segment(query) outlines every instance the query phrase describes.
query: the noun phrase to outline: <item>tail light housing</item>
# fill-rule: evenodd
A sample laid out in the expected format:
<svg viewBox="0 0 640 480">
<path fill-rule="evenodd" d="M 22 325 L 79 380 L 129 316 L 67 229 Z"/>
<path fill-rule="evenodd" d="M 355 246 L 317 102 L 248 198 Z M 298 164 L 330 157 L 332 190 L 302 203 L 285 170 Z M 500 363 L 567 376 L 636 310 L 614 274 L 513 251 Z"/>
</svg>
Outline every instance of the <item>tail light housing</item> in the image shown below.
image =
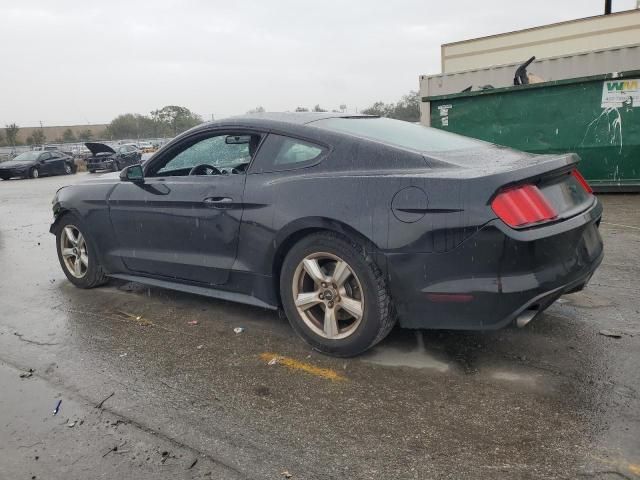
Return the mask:
<svg viewBox="0 0 640 480">
<path fill-rule="evenodd" d="M 587 193 L 592 194 L 593 190 L 586 180 L 580 173 L 577 169 L 574 169 L 571 173 L 571 174 L 585 190 Z"/>
<path fill-rule="evenodd" d="M 521 228 L 550 221 L 556 218 L 558 215 L 555 209 L 547 200 L 539 189 L 534 185 L 524 185 L 513 188 L 510 188 L 502 191 L 496 195 L 491 204 L 493 210 L 499 218 L 512 228 Z"/>
</svg>

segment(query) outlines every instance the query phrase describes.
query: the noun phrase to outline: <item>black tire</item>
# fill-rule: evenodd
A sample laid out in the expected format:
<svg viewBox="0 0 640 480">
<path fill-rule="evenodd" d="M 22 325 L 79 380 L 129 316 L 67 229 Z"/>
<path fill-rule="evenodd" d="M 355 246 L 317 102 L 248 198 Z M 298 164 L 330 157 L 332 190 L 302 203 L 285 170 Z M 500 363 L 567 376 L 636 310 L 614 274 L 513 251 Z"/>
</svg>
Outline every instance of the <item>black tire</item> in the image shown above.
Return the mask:
<svg viewBox="0 0 640 480">
<path fill-rule="evenodd" d="M 112 170 L 113 172 L 117 172 L 121 170 L 120 169 L 117 161 L 115 159 L 112 163 Z"/>
<path fill-rule="evenodd" d="M 73 168 L 69 163 L 65 163 L 65 168 L 64 166 L 65 174 L 69 175 L 73 173 Z"/>
<path fill-rule="evenodd" d="M 5 181 L 10 179 L 10 177 L 4 176 L 0 177 L 1 178 L 3 179 L 1 180 L 5 180 Z"/>
<path fill-rule="evenodd" d="M 28 175 L 28 177 L 34 179 L 39 178 L 39 170 L 37 167 L 33 167 L 29 170 Z"/>
<path fill-rule="evenodd" d="M 108 278 L 105 274 L 98 260 L 95 245 L 91 238 L 87 234 L 87 230 L 82 220 L 73 214 L 67 213 L 58 221 L 56 233 L 56 249 L 59 261 L 62 269 L 69 281 L 77 287 L 85 289 L 93 288 L 104 284 L 108 282 Z M 81 232 L 86 242 L 88 261 L 86 272 L 82 278 L 78 278 L 71 274 L 63 258 L 61 246 L 62 246 L 61 238 L 63 230 L 68 226 L 73 226 Z"/>
<path fill-rule="evenodd" d="M 327 354 L 340 357 L 348 357 L 360 354 L 384 339 L 393 327 L 396 319 L 391 299 L 383 275 L 364 247 L 345 237 L 331 232 L 321 232 L 305 237 L 292 247 L 284 259 L 280 277 L 280 293 L 284 312 L 295 332 L 315 349 Z M 360 322 L 351 334 L 345 338 L 337 339 L 326 338 L 313 331 L 305 322 L 296 308 L 293 296 L 293 284 L 295 272 L 302 261 L 308 256 L 319 252 L 325 252 L 336 256 L 345 261 L 358 279 L 361 285 L 365 305 Z"/>
<path fill-rule="evenodd" d="M 95 170 L 88 170 L 89 175 L 90 174 L 94 174 L 95 172 Z"/>
</svg>

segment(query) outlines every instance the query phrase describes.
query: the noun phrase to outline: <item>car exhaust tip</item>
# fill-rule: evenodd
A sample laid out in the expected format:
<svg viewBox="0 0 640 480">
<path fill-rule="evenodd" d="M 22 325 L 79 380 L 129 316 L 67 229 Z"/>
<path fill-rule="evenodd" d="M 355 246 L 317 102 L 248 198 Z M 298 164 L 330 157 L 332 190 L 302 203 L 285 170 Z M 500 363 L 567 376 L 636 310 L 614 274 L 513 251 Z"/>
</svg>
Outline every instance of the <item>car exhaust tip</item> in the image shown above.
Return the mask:
<svg viewBox="0 0 640 480">
<path fill-rule="evenodd" d="M 516 325 L 518 328 L 522 328 L 526 326 L 539 312 L 536 306 L 535 308 L 530 308 L 525 310 L 517 317 L 516 321 Z"/>
</svg>

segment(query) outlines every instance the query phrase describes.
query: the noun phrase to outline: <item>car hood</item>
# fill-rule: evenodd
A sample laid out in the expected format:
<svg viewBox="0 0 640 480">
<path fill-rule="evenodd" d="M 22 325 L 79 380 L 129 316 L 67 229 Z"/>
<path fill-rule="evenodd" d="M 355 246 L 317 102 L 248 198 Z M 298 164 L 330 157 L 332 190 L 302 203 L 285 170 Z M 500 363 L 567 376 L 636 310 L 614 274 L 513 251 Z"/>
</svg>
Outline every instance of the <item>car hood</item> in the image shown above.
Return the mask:
<svg viewBox="0 0 640 480">
<path fill-rule="evenodd" d="M 0 163 L 0 169 L 5 168 L 13 168 L 31 165 L 35 163 L 34 161 L 8 161 Z"/>
<path fill-rule="evenodd" d="M 100 153 L 116 153 L 114 149 L 107 145 L 102 143 L 92 142 L 88 142 L 84 144 L 90 151 L 94 156 Z"/>
</svg>

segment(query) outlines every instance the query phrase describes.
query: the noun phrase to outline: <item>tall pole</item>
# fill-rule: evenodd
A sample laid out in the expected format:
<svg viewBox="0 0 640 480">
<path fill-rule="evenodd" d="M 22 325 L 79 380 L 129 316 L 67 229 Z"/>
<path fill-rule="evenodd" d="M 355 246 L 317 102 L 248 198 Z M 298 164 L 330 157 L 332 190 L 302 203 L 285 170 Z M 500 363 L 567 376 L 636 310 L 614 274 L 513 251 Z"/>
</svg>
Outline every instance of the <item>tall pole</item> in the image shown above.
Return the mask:
<svg viewBox="0 0 640 480">
<path fill-rule="evenodd" d="M 604 14 L 607 15 L 611 14 L 612 12 L 612 0 L 605 0 L 605 10 Z"/>
</svg>

